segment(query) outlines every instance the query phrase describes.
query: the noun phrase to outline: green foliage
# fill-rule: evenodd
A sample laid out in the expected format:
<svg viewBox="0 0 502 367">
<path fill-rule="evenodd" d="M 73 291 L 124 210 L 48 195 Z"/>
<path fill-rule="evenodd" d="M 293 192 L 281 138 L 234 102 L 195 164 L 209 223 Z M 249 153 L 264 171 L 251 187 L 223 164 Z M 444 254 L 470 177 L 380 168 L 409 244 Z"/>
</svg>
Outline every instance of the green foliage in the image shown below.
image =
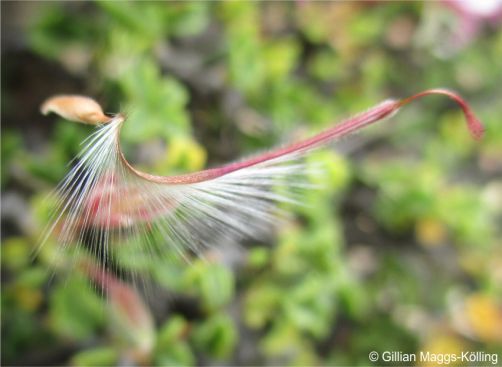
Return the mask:
<svg viewBox="0 0 502 367">
<path fill-rule="evenodd" d="M 157 341 L 155 354 L 156 358 L 155 360 L 157 365 L 165 365 L 170 366 L 183 365 L 188 366 L 194 364 L 194 356 L 186 340 L 187 329 L 189 328 L 189 324 L 182 318 L 178 316 L 174 316 L 169 319 L 158 331 Z"/>
<path fill-rule="evenodd" d="M 116 365 L 118 361 L 118 353 L 111 348 L 107 347 L 101 347 L 82 351 L 77 354 L 72 358 L 71 363 L 74 366 L 107 366 Z"/>
<path fill-rule="evenodd" d="M 22 51 L 30 56 L 11 72 L 17 86 L 35 61 L 57 71 L 31 78 L 29 87 L 2 86 L 7 118 L 2 117 L 2 191 L 10 202 L 2 228 L 2 364 L 141 365 L 257 364 L 278 365 L 368 365 L 368 352 L 392 350 L 408 353 L 429 349 L 500 350 L 502 292 L 500 274 L 502 131 L 500 123 L 502 32 L 491 24 L 483 24 L 471 42 L 449 54 L 444 46 L 453 42 L 441 21 L 457 17 L 445 4 L 416 3 L 368 4 L 361 2 L 130 2 L 99 1 L 78 3 L 39 2 L 20 28 L 27 42 Z M 50 220 L 46 195 L 64 175 L 80 144 L 92 131 L 90 127 L 60 120 L 33 130 L 20 123 L 40 124 L 36 105 L 19 112 L 12 107 L 40 102 L 29 92 L 40 90 L 48 94 L 76 90 L 94 96 L 110 111 L 129 114 L 121 136 L 127 156 L 146 171 L 163 175 L 197 170 L 250 153 L 318 132 L 331 124 L 391 96 L 403 97 L 430 87 L 449 87 L 465 96 L 488 129 L 485 140 L 476 143 L 469 138 L 458 110 L 442 98 L 432 97 L 405 108 L 396 118 L 339 142 L 340 151 L 329 149 L 313 152 L 307 159 L 306 183 L 312 186 L 300 195 L 300 205 L 284 204 L 292 218 L 277 228 L 274 239 L 243 244 L 236 255 L 205 248 L 200 258 L 164 242 L 162 234 L 152 232 L 148 248 L 132 240 L 110 246 L 110 267 L 121 263 L 116 279 L 124 278 L 122 291 L 146 301 L 131 312 L 120 300 L 110 301 L 96 282 L 91 285 L 81 264 L 98 256 L 94 249 L 71 247 L 61 252 L 52 237 L 37 251 L 37 235 Z M 63 360 L 43 360 L 61 350 L 72 357 Z M 138 326 L 131 314 L 154 322 Z M 137 292 L 125 281 L 131 279 L 145 293 Z"/>
<path fill-rule="evenodd" d="M 102 326 L 104 322 L 104 312 L 103 305 L 98 296 L 92 290 L 83 277 L 71 277 L 61 284 L 52 292 L 50 302 L 50 312 L 51 324 L 57 334 L 75 340 L 84 340 L 88 338 L 96 332 L 98 328 Z"/>
<path fill-rule="evenodd" d="M 144 60 L 133 66 L 119 83 L 128 99 L 134 102 L 139 107 L 129 106 L 132 111 L 130 119 L 136 121 L 149 121 L 135 126 L 127 123 L 124 129 L 124 138 L 137 143 L 156 137 L 162 137 L 167 139 L 181 135 L 185 135 L 190 131 L 188 115 L 185 109 L 187 101 L 187 92 L 181 84 L 172 78 L 162 78 L 156 65 L 149 61 Z M 169 120 L 165 120 L 165 116 L 169 116 Z"/>
<path fill-rule="evenodd" d="M 7 174 L 12 161 L 13 161 L 18 150 L 22 143 L 21 138 L 16 132 L 12 131 L 2 131 L 1 159 L 1 182 L 2 190 L 7 182 L 9 175 Z"/>
<path fill-rule="evenodd" d="M 195 349 L 209 352 L 209 356 L 219 359 L 227 358 L 230 357 L 237 341 L 237 334 L 232 320 L 226 315 L 215 315 L 205 320 L 197 326 L 192 336 Z"/>
<path fill-rule="evenodd" d="M 196 260 L 185 273 L 182 282 L 185 289 L 189 292 L 193 292 L 199 297 L 203 307 L 208 311 L 212 311 L 225 305 L 233 298 L 234 288 L 234 279 L 230 271 L 222 265 L 208 263 L 203 260 Z"/>
</svg>

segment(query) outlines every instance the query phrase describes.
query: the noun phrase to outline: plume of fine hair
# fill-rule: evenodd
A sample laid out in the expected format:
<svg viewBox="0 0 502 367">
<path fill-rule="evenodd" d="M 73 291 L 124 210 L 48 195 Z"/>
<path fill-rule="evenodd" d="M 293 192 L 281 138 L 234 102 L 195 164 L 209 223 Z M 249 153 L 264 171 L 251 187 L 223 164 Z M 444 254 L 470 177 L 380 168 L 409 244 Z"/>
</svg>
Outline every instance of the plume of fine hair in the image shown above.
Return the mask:
<svg viewBox="0 0 502 367">
<path fill-rule="evenodd" d="M 123 155 L 120 144 L 120 130 L 126 119 L 122 114 L 108 116 L 103 113 L 100 106 L 90 98 L 79 96 L 55 96 L 46 101 L 41 108 L 44 113 L 54 112 L 68 119 L 97 126 L 95 132 L 86 139 L 73 167 L 57 188 L 55 210 L 45 238 L 54 232 L 62 248 L 78 243 L 88 243 L 104 267 L 110 260 L 111 248 L 132 239 L 156 256 L 162 256 L 162 248 L 173 248 L 182 256 L 189 250 L 198 253 L 205 247 L 216 245 L 222 241 L 238 242 L 243 237 L 252 238 L 262 234 L 281 217 L 279 204 L 285 202 L 295 202 L 295 195 L 288 194 L 305 187 L 306 181 L 301 179 L 305 174 L 306 167 L 301 158 L 309 152 L 393 114 L 402 106 L 418 98 L 432 94 L 443 94 L 457 102 L 463 111 L 470 131 L 474 138 L 480 139 L 484 130 L 465 101 L 455 93 L 442 89 L 432 89 L 401 100 L 387 100 L 308 139 L 230 164 L 197 172 L 174 176 L 157 176 L 142 172 L 132 166 Z M 274 191 L 275 185 L 285 185 L 288 190 Z"/>
</svg>

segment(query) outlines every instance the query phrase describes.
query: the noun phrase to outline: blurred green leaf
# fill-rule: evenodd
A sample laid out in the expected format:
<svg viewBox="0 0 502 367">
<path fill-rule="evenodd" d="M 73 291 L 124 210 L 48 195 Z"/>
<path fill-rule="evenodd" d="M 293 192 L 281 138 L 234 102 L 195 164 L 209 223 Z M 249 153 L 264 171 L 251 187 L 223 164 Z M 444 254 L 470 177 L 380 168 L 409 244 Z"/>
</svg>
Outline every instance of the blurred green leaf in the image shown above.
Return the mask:
<svg viewBox="0 0 502 367">
<path fill-rule="evenodd" d="M 2 130 L 1 145 L 0 147 L 1 151 L 1 183 L 2 191 L 10 176 L 8 173 L 9 168 L 12 162 L 16 158 L 16 154 L 18 154 L 18 150 L 22 147 L 22 141 L 21 137 L 17 132 L 10 130 Z"/>
<path fill-rule="evenodd" d="M 2 256 L 1 260 L 3 266 L 5 266 L 11 270 L 18 270 L 25 266 L 29 263 L 29 247 L 27 239 L 22 237 L 11 237 L 2 243 Z"/>
<path fill-rule="evenodd" d="M 119 356 L 117 352 L 113 348 L 105 347 L 99 347 L 101 348 L 96 348 L 82 351 L 73 356 L 71 360 L 71 365 L 74 366 L 115 366 L 119 360 Z"/>
<path fill-rule="evenodd" d="M 196 260 L 187 270 L 183 282 L 186 288 L 201 298 L 202 303 L 207 310 L 211 311 L 215 311 L 219 308 L 225 305 L 232 299 L 234 292 L 234 280 L 233 275 L 225 266 L 213 263 L 208 263 L 203 260 Z"/>
<path fill-rule="evenodd" d="M 220 359 L 228 357 L 232 352 L 237 341 L 237 332 L 231 319 L 225 315 L 215 315 L 196 326 L 195 330 L 193 332 L 193 338 L 194 344 L 198 349 L 206 351 L 210 355 L 216 358 Z"/>
<path fill-rule="evenodd" d="M 73 45 L 83 45 L 87 52 L 91 52 L 91 46 L 94 41 L 99 38 L 99 30 L 101 25 L 99 17 L 94 17 L 92 22 L 88 21 L 88 18 L 81 13 L 70 11 L 61 3 L 54 2 L 52 3 L 46 3 L 38 7 L 39 15 L 36 21 L 30 24 L 29 35 L 29 41 L 32 48 L 44 56 L 50 58 L 59 58 L 63 52 Z"/>
<path fill-rule="evenodd" d="M 131 105 L 128 109 L 132 110 L 129 117 L 130 122 L 125 124 L 121 134 L 127 141 L 139 143 L 155 138 L 162 137 L 169 139 L 179 135 L 184 136 L 190 132 L 189 117 L 185 109 L 188 98 L 186 88 L 172 77 L 162 78 L 156 65 L 151 60 L 143 60 L 134 66 L 124 77 L 120 83 Z"/>
<path fill-rule="evenodd" d="M 49 301 L 51 325 L 57 333 L 64 337 L 82 341 L 92 337 L 105 322 L 104 313 L 104 304 L 100 298 L 90 289 L 90 285 L 83 278 L 76 275 L 72 275 L 66 281 L 62 282 L 56 287 L 52 293 Z"/>
<path fill-rule="evenodd" d="M 178 316 L 174 316 L 167 321 L 161 328 L 158 333 L 155 355 L 155 360 L 157 365 L 167 365 L 171 366 L 186 365 L 184 366 L 194 365 L 195 360 L 191 350 L 186 340 L 191 326 L 182 318 Z"/>
<path fill-rule="evenodd" d="M 250 288 L 247 291 L 245 302 L 244 315 L 244 319 L 247 325 L 253 328 L 263 328 L 277 313 L 283 293 L 280 286 L 261 281 L 263 282 L 257 282 Z"/>
</svg>

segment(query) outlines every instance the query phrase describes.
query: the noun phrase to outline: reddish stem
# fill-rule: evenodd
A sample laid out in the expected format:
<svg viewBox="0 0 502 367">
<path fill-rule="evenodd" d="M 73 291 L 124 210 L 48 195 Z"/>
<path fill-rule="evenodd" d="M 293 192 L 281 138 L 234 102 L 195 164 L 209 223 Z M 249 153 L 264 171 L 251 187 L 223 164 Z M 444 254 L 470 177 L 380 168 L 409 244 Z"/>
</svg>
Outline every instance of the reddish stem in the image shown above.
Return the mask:
<svg viewBox="0 0 502 367">
<path fill-rule="evenodd" d="M 483 126 L 475 116 L 465 100 L 455 93 L 444 89 L 430 89 L 401 100 L 389 100 L 385 101 L 363 113 L 359 114 L 340 123 L 308 139 L 253 157 L 249 159 L 214 168 L 192 173 L 174 176 L 157 176 L 139 171 L 130 165 L 123 155 L 119 146 L 119 151 L 123 162 L 133 173 L 149 181 L 164 184 L 191 184 L 217 178 L 235 171 L 252 166 L 286 155 L 311 149 L 326 143 L 330 141 L 347 135 L 373 123 L 381 120 L 395 112 L 401 107 L 415 100 L 431 94 L 441 94 L 447 96 L 456 102 L 461 108 L 466 119 L 468 128 L 474 139 L 478 140 L 482 138 L 484 130 Z"/>
<path fill-rule="evenodd" d="M 479 140 L 483 137 L 484 133 L 484 127 L 481 122 L 477 119 L 472 110 L 465 100 L 455 93 L 451 91 L 444 89 L 431 89 L 419 93 L 407 98 L 400 101 L 399 106 L 400 107 L 409 103 L 416 99 L 429 95 L 434 94 L 440 94 L 448 96 L 449 98 L 453 100 L 459 105 L 463 112 L 466 120 L 469 131 L 475 140 Z"/>
</svg>

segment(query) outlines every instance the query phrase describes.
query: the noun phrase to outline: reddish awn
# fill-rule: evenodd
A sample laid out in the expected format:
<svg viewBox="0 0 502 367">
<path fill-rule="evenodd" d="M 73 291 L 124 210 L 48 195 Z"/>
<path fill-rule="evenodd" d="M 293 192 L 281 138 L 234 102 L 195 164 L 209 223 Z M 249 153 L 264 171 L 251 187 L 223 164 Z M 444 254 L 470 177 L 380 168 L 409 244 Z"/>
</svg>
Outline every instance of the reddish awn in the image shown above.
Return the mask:
<svg viewBox="0 0 502 367">
<path fill-rule="evenodd" d="M 464 113 L 470 133 L 476 140 L 483 136 L 483 127 L 464 100 L 453 92 L 442 89 L 431 89 L 401 100 L 387 100 L 312 137 L 241 161 L 193 173 L 171 176 L 158 176 L 140 171 L 129 163 L 122 152 L 119 138 L 120 130 L 127 118 L 122 114 L 107 116 L 95 101 L 87 97 L 72 95 L 63 95 L 50 98 L 42 106 L 42 113 L 54 112 L 67 119 L 97 126 L 97 130 L 87 139 L 75 165 L 58 187 L 56 197 L 57 203 L 47 236 L 54 231 L 61 245 L 68 246 L 72 243 L 90 243 L 104 266 L 113 256 L 112 248 L 132 238 L 153 253 L 164 246 L 170 246 L 182 253 L 188 249 L 198 251 L 201 247 L 215 244 L 226 238 L 234 241 L 238 238 L 255 236 L 276 220 L 277 204 L 292 199 L 287 195 L 278 193 L 273 187 L 279 182 L 293 189 L 300 184 L 298 180 L 306 168 L 299 159 L 312 150 L 396 113 L 400 108 L 416 99 L 435 94 L 445 95 L 457 103 Z"/>
</svg>

